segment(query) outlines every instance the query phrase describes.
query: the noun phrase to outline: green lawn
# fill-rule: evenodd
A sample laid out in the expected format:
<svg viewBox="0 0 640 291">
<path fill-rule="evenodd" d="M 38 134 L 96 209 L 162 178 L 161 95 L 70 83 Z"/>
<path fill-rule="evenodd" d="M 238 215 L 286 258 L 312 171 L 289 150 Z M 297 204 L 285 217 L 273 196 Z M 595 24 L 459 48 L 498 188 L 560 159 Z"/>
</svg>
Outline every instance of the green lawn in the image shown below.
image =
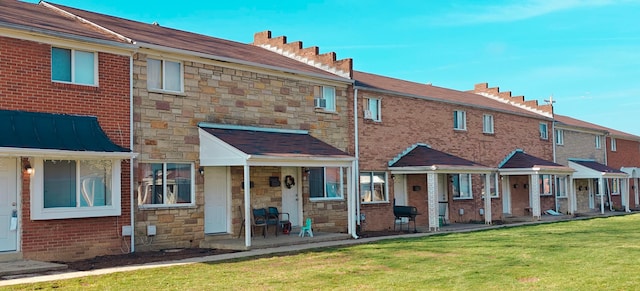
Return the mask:
<svg viewBox="0 0 640 291">
<path fill-rule="evenodd" d="M 445 234 L 412 239 L 392 239 L 364 245 L 308 251 L 300 254 L 217 263 L 161 268 L 27 285 L 13 286 L 9 288 L 32 290 L 50 289 L 151 290 L 251 290 L 323 290 L 327 289 L 356 290 L 413 290 L 417 289 L 454 290 L 640 290 L 640 214 L 623 216 L 488 230 L 469 233 Z"/>
</svg>

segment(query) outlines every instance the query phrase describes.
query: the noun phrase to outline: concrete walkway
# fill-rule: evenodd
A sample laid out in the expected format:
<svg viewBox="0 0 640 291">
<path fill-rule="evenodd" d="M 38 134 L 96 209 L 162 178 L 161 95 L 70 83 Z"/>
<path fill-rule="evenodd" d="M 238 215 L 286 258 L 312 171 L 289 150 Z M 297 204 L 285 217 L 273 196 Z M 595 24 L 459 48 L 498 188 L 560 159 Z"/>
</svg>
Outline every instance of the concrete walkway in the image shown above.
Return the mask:
<svg viewBox="0 0 640 291">
<path fill-rule="evenodd" d="M 619 212 L 615 213 L 585 217 L 574 217 L 569 219 L 553 220 L 543 220 L 500 225 L 466 225 L 467 227 L 460 225 L 455 228 L 444 228 L 437 232 L 416 233 L 388 236 L 320 242 L 300 245 L 293 245 L 259 249 L 240 252 L 184 259 L 180 260 L 159 262 L 144 264 L 85 271 L 57 272 L 53 274 L 38 274 L 27 277 L 4 280 L 0 281 L 0 286 L 4 286 L 60 280 L 122 272 L 164 267 L 184 265 L 197 263 L 216 262 L 242 258 L 256 257 L 287 253 L 295 253 L 305 250 L 330 247 L 345 246 L 363 244 L 383 240 L 403 238 L 411 238 L 453 233 L 471 232 L 476 231 L 526 225 L 585 219 L 631 214 Z M 25 261 L 25 264 L 36 266 L 40 264 L 52 264 L 44 262 Z M 0 273 L 13 267 L 0 263 Z"/>
</svg>

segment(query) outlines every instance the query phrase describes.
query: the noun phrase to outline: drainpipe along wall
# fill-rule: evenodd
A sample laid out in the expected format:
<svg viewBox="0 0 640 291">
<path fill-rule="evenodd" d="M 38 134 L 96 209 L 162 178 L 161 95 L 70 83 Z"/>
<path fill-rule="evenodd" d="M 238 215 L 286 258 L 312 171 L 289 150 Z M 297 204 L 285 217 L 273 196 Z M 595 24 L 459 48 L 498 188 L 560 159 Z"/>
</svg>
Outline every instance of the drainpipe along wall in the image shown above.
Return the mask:
<svg viewBox="0 0 640 291">
<path fill-rule="evenodd" d="M 361 228 L 361 218 L 360 205 L 359 182 L 359 150 L 358 117 L 358 107 L 357 103 L 358 97 L 358 89 L 354 87 L 354 98 L 353 107 L 354 117 L 354 149 L 355 153 L 354 172 L 355 173 L 354 182 L 353 181 L 355 188 L 354 193 L 355 197 L 354 202 L 356 206 L 356 220 L 357 226 Z M 357 233 L 355 232 L 352 234 L 354 238 L 358 238 Z"/>
<path fill-rule="evenodd" d="M 130 239 L 130 251 L 131 253 L 135 252 L 135 215 L 134 192 L 134 179 L 133 175 L 134 171 L 133 168 L 134 158 L 130 158 L 130 178 L 129 176 L 130 184 L 130 224 L 132 229 Z M 133 58 L 133 53 L 130 57 L 130 121 L 130 150 L 133 151 L 133 144 L 134 146 L 133 137 L 133 128 L 134 130 L 133 121 Z"/>
</svg>

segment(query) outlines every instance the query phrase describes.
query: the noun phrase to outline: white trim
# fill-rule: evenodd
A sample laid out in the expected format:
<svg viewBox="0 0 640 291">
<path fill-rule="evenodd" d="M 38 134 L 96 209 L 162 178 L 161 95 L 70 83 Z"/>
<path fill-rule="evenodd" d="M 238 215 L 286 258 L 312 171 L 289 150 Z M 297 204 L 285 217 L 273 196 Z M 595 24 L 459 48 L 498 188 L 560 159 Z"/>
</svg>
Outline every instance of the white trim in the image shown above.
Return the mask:
<svg viewBox="0 0 640 291">
<path fill-rule="evenodd" d="M 84 207 L 66 207 L 44 208 L 44 167 L 43 158 L 32 158 L 32 166 L 34 169 L 34 173 L 31 177 L 30 181 L 31 219 L 36 220 L 62 219 L 75 218 L 103 217 L 108 216 L 121 216 L 121 165 L 120 160 L 116 159 L 110 160 L 112 162 L 111 201 L 111 205 L 106 206 Z"/>
<path fill-rule="evenodd" d="M 74 48 L 58 46 L 51 46 L 49 53 L 51 78 L 51 82 L 57 83 L 70 84 L 80 85 L 82 86 L 99 87 L 99 65 L 98 52 L 91 50 L 86 50 Z M 53 49 L 70 50 L 70 81 L 56 80 L 53 79 Z M 80 83 L 76 80 L 75 76 L 76 70 L 76 52 L 80 52 L 91 53 L 93 56 L 93 83 Z"/>
<path fill-rule="evenodd" d="M 135 158 L 139 153 L 127 152 L 106 152 L 84 151 L 73 151 L 65 150 L 43 149 L 21 148 L 0 147 L 0 156 L 29 156 L 53 158 L 86 158 L 97 159 L 101 158 L 110 159 L 117 158 L 124 159 Z"/>
</svg>

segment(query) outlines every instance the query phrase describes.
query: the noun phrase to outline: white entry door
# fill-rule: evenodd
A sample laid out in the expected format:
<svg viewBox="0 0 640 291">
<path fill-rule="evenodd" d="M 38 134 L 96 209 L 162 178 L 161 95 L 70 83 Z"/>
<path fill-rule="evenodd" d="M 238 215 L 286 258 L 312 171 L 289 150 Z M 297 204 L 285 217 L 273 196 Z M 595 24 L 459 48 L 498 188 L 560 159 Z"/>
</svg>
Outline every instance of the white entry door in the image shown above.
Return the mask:
<svg viewBox="0 0 640 291">
<path fill-rule="evenodd" d="M 0 251 L 13 251 L 17 250 L 17 224 L 18 220 L 17 205 L 16 160 L 11 158 L 2 158 L 0 161 Z"/>
<path fill-rule="evenodd" d="M 406 175 L 402 174 L 395 174 L 394 183 L 394 193 L 395 205 L 402 205 L 400 206 L 408 205 L 407 193 L 406 184 Z"/>
<path fill-rule="evenodd" d="M 281 184 L 282 194 L 282 213 L 289 213 L 292 226 L 300 226 L 300 214 L 299 212 L 301 200 L 299 198 L 299 194 L 298 190 L 300 185 L 300 181 L 298 173 L 298 168 L 292 167 L 283 167 L 282 170 Z M 287 185 L 287 181 L 295 183 L 289 187 Z M 289 180 L 292 178 L 294 180 Z"/>
<path fill-rule="evenodd" d="M 228 215 L 229 188 L 228 185 L 228 167 L 205 167 L 204 180 L 205 204 L 204 231 L 209 234 L 216 233 L 227 233 L 229 224 Z"/>
</svg>

